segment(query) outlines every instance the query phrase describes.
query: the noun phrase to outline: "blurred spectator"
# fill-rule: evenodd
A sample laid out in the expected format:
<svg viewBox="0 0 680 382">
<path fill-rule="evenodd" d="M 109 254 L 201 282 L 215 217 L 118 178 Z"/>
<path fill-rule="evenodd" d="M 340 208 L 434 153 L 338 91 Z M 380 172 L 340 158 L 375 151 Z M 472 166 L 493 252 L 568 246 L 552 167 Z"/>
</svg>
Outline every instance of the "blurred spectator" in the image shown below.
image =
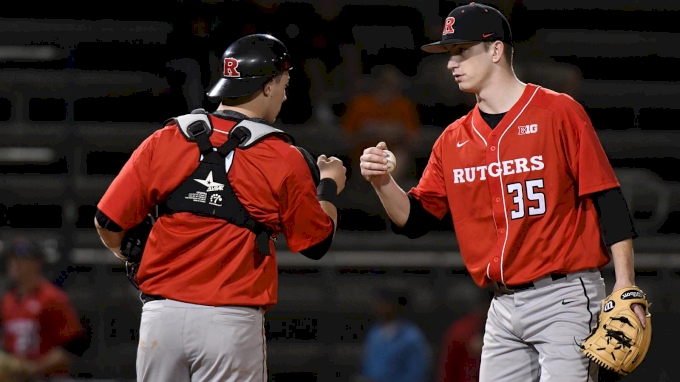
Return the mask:
<svg viewBox="0 0 680 382">
<path fill-rule="evenodd" d="M 305 73 L 309 82 L 309 94 L 312 105 L 312 114 L 311 121 L 319 124 L 324 128 L 335 125 L 337 119 L 332 108 L 332 104 L 333 94 L 328 82 L 328 77 L 327 68 L 324 62 L 317 58 L 305 61 Z"/>
<path fill-rule="evenodd" d="M 337 65 L 333 67 L 329 74 L 330 78 L 330 86 L 338 98 L 348 102 L 353 99 L 359 94 L 363 92 L 366 87 L 363 80 L 363 75 L 364 67 L 362 62 L 360 49 L 354 44 L 343 44 L 339 46 L 340 61 Z"/>
<path fill-rule="evenodd" d="M 489 292 L 488 297 L 478 303 L 469 313 L 455 321 L 448 327 L 442 340 L 437 368 L 437 382 L 478 382 L 485 323 L 490 302 L 493 297 L 493 292 Z"/>
<path fill-rule="evenodd" d="M 18 358 L 22 362 L 28 378 L 55 378 L 68 376 L 68 365 L 73 355 L 81 356 L 89 346 L 89 337 L 85 331 L 67 294 L 51 283 L 43 276 L 42 269 L 44 258 L 44 251 L 34 242 L 24 238 L 16 238 L 8 254 L 8 271 L 12 286 L 3 298 L 1 315 L 3 343 L 3 350 Z"/>
<path fill-rule="evenodd" d="M 327 121 L 327 103 L 314 98 L 310 89 L 317 87 L 317 78 L 310 75 L 307 71 L 308 67 L 317 68 L 318 61 L 327 66 L 334 66 L 341 61 L 340 53 L 338 47 L 342 38 L 341 34 L 336 32 L 339 27 L 333 19 L 325 19 L 313 5 L 306 2 L 285 2 L 248 0 L 247 3 L 255 7 L 250 10 L 249 17 L 242 17 L 247 21 L 248 33 L 270 33 L 279 37 L 289 50 L 293 61 L 290 84 L 287 90 L 287 97 L 286 106 L 279 115 L 281 122 L 290 125 L 300 125 L 308 122 L 311 118 L 317 121 L 320 116 L 323 121 Z M 324 10 L 327 17 L 333 18 L 333 2 L 323 5 L 331 8 Z"/>
<path fill-rule="evenodd" d="M 180 89 L 185 101 L 186 112 L 199 108 L 205 107 L 205 89 L 211 78 L 212 64 L 214 54 L 205 54 L 210 43 L 211 20 L 198 16 L 191 18 L 188 22 L 182 19 L 175 22 L 173 32 L 169 37 L 169 42 L 178 48 L 166 63 L 166 67 L 169 69 L 168 78 L 171 85 L 171 91 L 179 93 Z"/>
<path fill-rule="evenodd" d="M 407 302 L 403 294 L 389 290 L 382 290 L 377 293 L 374 309 L 379 322 L 369 330 L 365 344 L 364 357 L 360 382 L 425 382 L 429 375 L 431 367 L 431 350 L 429 344 L 420 328 L 415 324 L 404 317 L 403 310 Z"/>
<path fill-rule="evenodd" d="M 342 122 L 352 146 L 354 149 L 350 157 L 354 163 L 359 164 L 359 158 L 366 147 L 374 146 L 379 142 L 384 140 L 398 159 L 398 165 L 392 175 L 398 183 L 412 167 L 408 164 L 413 162 L 412 153 L 418 142 L 418 134 L 421 126 L 416 104 L 410 99 L 403 95 L 404 76 L 395 66 L 385 65 L 374 68 L 373 76 L 374 82 L 371 87 L 372 92 L 360 94 L 350 101 Z"/>
<path fill-rule="evenodd" d="M 318 0 L 314 2 L 314 6 L 319 15 L 325 20 L 330 21 L 334 20 L 339 14 L 343 6 L 341 1 L 337 0 Z"/>
</svg>

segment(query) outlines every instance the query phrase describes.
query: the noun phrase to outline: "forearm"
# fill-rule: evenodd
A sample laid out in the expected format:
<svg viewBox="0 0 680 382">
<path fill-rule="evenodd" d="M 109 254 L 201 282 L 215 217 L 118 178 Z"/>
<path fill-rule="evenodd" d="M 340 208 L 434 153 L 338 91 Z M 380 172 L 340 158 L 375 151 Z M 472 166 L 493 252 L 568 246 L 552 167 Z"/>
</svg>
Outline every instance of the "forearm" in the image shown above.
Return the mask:
<svg viewBox="0 0 680 382">
<path fill-rule="evenodd" d="M 403 227 L 407 222 L 410 212 L 410 203 L 406 192 L 399 186 L 397 184 L 390 175 L 389 181 L 382 185 L 378 184 L 372 184 L 384 208 L 392 222 L 399 227 Z"/>
<path fill-rule="evenodd" d="M 125 259 L 120 250 L 121 245 L 125 232 L 113 232 L 103 228 L 100 226 L 96 219 L 95 219 L 94 223 L 98 233 L 104 245 L 116 255 L 120 259 L 124 261 Z"/>
<path fill-rule="evenodd" d="M 611 246 L 612 259 L 613 259 L 615 271 L 616 285 L 624 286 L 635 285 L 634 255 L 633 246 L 633 239 L 625 239 L 627 240 L 619 241 Z"/>
<path fill-rule="evenodd" d="M 331 218 L 334 224 L 335 230 L 333 234 L 337 231 L 337 218 L 338 214 L 337 212 L 337 208 L 333 203 L 326 201 L 320 201 L 320 203 L 321 207 L 326 214 Z"/>
</svg>

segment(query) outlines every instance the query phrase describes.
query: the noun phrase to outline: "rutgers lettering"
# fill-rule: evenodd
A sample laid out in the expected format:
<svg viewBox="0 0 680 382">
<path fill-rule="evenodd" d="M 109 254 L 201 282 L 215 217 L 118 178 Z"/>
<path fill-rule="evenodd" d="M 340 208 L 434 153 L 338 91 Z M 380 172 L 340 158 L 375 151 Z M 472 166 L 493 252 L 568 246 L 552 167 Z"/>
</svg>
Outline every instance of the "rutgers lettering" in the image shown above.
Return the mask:
<svg viewBox="0 0 680 382">
<path fill-rule="evenodd" d="M 225 58 L 224 61 L 224 77 L 240 77 L 240 73 L 235 69 L 238 67 L 238 62 L 236 59 L 232 58 Z"/>
<path fill-rule="evenodd" d="M 520 173 L 542 170 L 544 168 L 543 157 L 544 156 L 540 155 L 529 158 L 520 158 L 508 160 L 500 162 L 494 162 L 488 165 L 484 165 L 475 167 L 470 167 L 462 169 L 453 169 L 454 183 L 463 183 L 467 182 L 482 181 L 486 180 L 487 176 L 496 177 L 501 175 L 505 176 Z"/>
<path fill-rule="evenodd" d="M 447 17 L 445 20 L 445 24 L 443 32 L 443 35 L 454 33 L 453 25 L 455 22 L 455 18 L 453 17 Z"/>
</svg>

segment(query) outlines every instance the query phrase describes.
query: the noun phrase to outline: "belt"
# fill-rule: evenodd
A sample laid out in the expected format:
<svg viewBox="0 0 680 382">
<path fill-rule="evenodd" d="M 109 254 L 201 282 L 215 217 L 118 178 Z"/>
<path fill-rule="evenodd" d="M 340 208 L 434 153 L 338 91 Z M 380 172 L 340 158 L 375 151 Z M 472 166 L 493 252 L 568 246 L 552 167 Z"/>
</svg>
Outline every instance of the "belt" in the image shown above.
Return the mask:
<svg viewBox="0 0 680 382">
<path fill-rule="evenodd" d="M 140 297 L 144 304 L 151 301 L 166 300 L 164 297 L 155 295 L 150 295 L 143 293 L 141 293 Z"/>
<path fill-rule="evenodd" d="M 523 290 L 532 289 L 536 287 L 534 282 L 529 282 L 521 284 L 513 285 L 507 285 L 499 284 L 498 282 L 494 282 L 494 284 L 496 291 L 502 294 L 512 294 Z M 567 274 L 550 274 L 549 277 L 554 281 L 568 277 Z"/>
<path fill-rule="evenodd" d="M 155 295 L 151 295 L 143 293 L 140 294 L 140 298 L 144 304 L 152 301 L 167 300 L 167 298 L 161 296 Z M 259 311 L 262 308 L 258 306 L 237 306 L 239 307 L 248 308 Z M 233 305 L 224 305 L 227 306 L 235 306 Z"/>
</svg>

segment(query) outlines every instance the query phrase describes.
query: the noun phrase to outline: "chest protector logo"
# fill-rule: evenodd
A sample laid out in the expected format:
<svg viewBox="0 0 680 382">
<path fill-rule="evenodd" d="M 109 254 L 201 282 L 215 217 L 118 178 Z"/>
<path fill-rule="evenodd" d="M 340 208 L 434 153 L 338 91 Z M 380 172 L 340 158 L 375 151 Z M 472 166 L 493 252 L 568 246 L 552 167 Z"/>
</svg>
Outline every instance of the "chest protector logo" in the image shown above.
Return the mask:
<svg viewBox="0 0 680 382">
<path fill-rule="evenodd" d="M 199 216 L 219 218 L 252 231 L 257 235 L 257 247 L 261 254 L 270 255 L 269 242 L 271 230 L 263 224 L 253 219 L 238 199 L 228 180 L 228 173 L 237 148 L 245 150 L 265 138 L 274 134 L 287 137 L 287 141 L 293 141 L 286 133 L 266 124 L 251 120 L 242 120 L 233 127 L 226 142 L 221 146 L 216 148 L 211 145 L 209 138 L 213 130 L 209 116 L 200 108 L 191 114 L 174 118 L 179 129 L 188 140 L 197 144 L 200 151 L 199 165 L 193 173 L 179 185 L 159 207 L 159 215 L 181 212 L 189 212 Z"/>
<path fill-rule="evenodd" d="M 256 245 L 259 252 L 264 255 L 270 255 L 269 241 L 273 232 L 267 226 L 253 219 L 235 195 L 227 176 L 237 148 L 244 150 L 251 147 L 267 137 L 274 135 L 294 145 L 294 140 L 292 136 L 263 122 L 246 119 L 230 114 L 232 118 L 240 121 L 231 129 L 227 142 L 215 149 L 210 142 L 209 138 L 213 130 L 210 118 L 204 109 L 196 109 L 190 114 L 177 117 L 172 119 L 187 140 L 196 143 L 200 151 L 199 165 L 194 172 L 172 191 L 167 199 L 157 206 L 156 215 L 149 214 L 143 222 L 127 231 L 121 246 L 121 252 L 126 258 L 126 275 L 136 288 L 139 289 L 136 276 L 149 235 L 158 217 L 179 212 L 188 212 L 196 215 L 223 219 L 232 224 L 249 229 L 256 234 Z M 309 167 L 315 184 L 319 184 L 319 170 L 313 157 L 301 147 L 294 146 L 301 152 Z"/>
</svg>

